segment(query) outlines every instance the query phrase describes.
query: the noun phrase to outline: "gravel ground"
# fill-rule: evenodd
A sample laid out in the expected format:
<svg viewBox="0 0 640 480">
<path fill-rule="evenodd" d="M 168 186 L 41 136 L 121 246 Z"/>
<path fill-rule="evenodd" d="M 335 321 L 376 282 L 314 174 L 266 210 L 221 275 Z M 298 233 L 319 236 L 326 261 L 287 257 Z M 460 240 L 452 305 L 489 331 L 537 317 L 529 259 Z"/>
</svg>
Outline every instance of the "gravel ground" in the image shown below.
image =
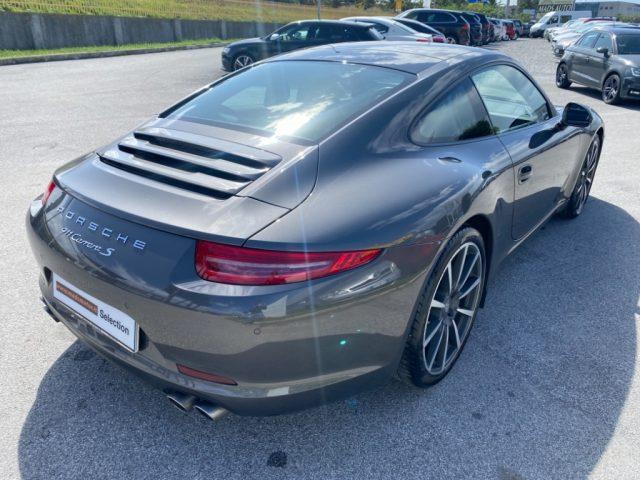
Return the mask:
<svg viewBox="0 0 640 480">
<path fill-rule="evenodd" d="M 594 106 L 604 117 L 607 129 L 601 164 L 586 212 L 576 221 L 553 220 L 510 257 L 490 287 L 486 308 L 481 312 L 467 348 L 450 376 L 431 390 L 419 391 L 395 381 L 349 400 L 296 414 L 267 418 L 226 417 L 216 424 L 172 408 L 162 394 L 91 353 L 43 313 L 39 305 L 36 270 L 24 234 L 24 215 L 29 201 L 43 189 L 55 167 L 119 135 L 219 74 L 219 49 L 4 67 L 0 68 L 0 159 L 3 169 L 1 196 L 5 219 L 0 234 L 0 316 L 4 328 L 0 337 L 0 478 L 439 478 L 547 479 L 552 478 L 638 478 L 640 466 L 640 376 L 636 373 L 640 283 L 639 106 L 606 107 L 595 93 L 580 87 L 564 92 L 553 85 L 555 63 L 546 41 L 524 39 L 495 46 L 518 59 L 531 71 L 558 105 L 575 100 Z"/>
</svg>

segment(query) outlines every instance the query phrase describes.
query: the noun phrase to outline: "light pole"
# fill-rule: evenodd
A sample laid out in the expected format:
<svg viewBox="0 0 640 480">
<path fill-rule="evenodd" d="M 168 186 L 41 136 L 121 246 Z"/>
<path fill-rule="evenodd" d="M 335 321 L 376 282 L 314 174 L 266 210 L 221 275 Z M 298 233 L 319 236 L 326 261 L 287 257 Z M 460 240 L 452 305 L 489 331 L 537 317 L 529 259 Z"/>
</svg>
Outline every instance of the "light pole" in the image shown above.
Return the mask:
<svg viewBox="0 0 640 480">
<path fill-rule="evenodd" d="M 317 17 L 319 21 L 321 18 L 321 0 L 317 0 Z"/>
</svg>

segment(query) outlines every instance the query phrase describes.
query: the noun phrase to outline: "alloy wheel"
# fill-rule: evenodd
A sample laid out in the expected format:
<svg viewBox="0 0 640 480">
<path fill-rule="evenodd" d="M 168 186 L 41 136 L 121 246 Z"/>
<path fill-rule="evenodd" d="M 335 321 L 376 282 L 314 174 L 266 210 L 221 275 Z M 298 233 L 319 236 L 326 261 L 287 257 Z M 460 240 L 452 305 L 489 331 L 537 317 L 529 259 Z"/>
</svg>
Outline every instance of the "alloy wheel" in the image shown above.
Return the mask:
<svg viewBox="0 0 640 480">
<path fill-rule="evenodd" d="M 563 87 L 565 86 L 568 79 L 568 75 L 567 68 L 564 64 L 558 67 L 556 74 L 556 85 L 559 87 Z"/>
<path fill-rule="evenodd" d="M 430 375 L 438 375 L 445 371 L 455 360 L 463 345 L 472 325 L 478 306 L 482 289 L 483 275 L 482 255 L 477 244 L 473 242 L 465 242 L 452 256 L 440 278 L 430 303 L 422 339 L 422 355 L 425 368 Z"/>
<path fill-rule="evenodd" d="M 619 87 L 619 79 L 615 74 L 606 79 L 603 90 L 603 100 L 608 103 L 613 101 L 617 98 Z"/>
<path fill-rule="evenodd" d="M 448 37 L 446 37 L 446 39 L 447 43 L 451 44 L 455 44 L 457 43 L 455 38 L 450 36 Z"/>
<path fill-rule="evenodd" d="M 242 68 L 255 62 L 253 60 L 250 56 L 241 54 L 236 57 L 234 61 L 233 67 L 234 71 Z"/>
<path fill-rule="evenodd" d="M 598 161 L 599 151 L 599 142 L 598 137 L 592 142 L 580 172 L 580 176 L 577 184 L 575 193 L 577 201 L 576 210 L 577 215 L 581 213 L 588 198 L 594 179 Z"/>
</svg>

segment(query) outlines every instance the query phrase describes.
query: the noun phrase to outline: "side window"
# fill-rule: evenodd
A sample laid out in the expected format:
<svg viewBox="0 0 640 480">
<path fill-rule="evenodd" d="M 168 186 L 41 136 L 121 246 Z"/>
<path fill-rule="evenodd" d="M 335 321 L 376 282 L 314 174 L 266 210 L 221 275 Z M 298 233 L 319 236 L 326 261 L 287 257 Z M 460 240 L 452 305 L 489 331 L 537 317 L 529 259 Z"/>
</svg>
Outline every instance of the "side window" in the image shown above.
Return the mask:
<svg viewBox="0 0 640 480">
<path fill-rule="evenodd" d="M 443 13 L 438 13 L 438 16 L 442 17 L 438 21 L 445 23 L 454 23 L 456 22 L 456 18 L 450 14 L 445 12 L 441 12 Z"/>
<path fill-rule="evenodd" d="M 571 20 L 571 15 L 561 15 L 560 18 L 560 23 L 563 24 L 568 21 Z"/>
<path fill-rule="evenodd" d="M 531 81 L 521 72 L 516 68 L 506 65 L 490 67 L 472 76 L 473 81 L 485 105 L 496 133 L 502 132 L 544 121 L 550 118 L 549 109 L 545 98 Z"/>
<path fill-rule="evenodd" d="M 591 32 L 586 34 L 582 37 L 578 43 L 578 47 L 579 46 L 583 48 L 593 48 L 595 42 L 598 35 L 598 32 Z"/>
<path fill-rule="evenodd" d="M 369 22 L 367 23 L 371 23 L 376 30 L 382 34 L 386 34 L 387 33 L 389 29 L 387 26 L 380 23 L 374 22 Z"/>
<path fill-rule="evenodd" d="M 295 26 L 283 33 L 279 37 L 280 42 L 293 42 L 306 41 L 308 38 L 309 32 L 311 25 Z"/>
<path fill-rule="evenodd" d="M 548 23 L 550 24 L 554 24 L 558 23 L 558 16 L 553 16 L 549 21 Z"/>
<path fill-rule="evenodd" d="M 601 47 L 607 48 L 610 53 L 612 53 L 613 47 L 612 40 L 609 34 L 604 33 L 600 35 L 600 36 L 597 40 L 594 46 L 596 50 Z"/>
<path fill-rule="evenodd" d="M 489 119 L 478 95 L 470 80 L 465 79 L 442 97 L 421 117 L 412 130 L 411 137 L 416 143 L 424 145 L 429 144 L 448 143 L 487 136 L 493 133 Z"/>
<path fill-rule="evenodd" d="M 334 39 L 337 42 L 353 42 L 367 38 L 366 30 L 358 28 L 348 27 L 342 28 L 336 27 L 337 33 Z"/>
</svg>

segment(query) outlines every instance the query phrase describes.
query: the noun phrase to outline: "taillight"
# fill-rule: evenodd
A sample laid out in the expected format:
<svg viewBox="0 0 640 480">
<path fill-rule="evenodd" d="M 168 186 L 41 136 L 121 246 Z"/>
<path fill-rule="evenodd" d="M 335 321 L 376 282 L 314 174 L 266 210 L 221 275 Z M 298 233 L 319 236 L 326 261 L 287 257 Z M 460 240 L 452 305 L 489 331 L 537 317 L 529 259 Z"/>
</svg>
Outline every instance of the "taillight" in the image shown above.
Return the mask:
<svg viewBox="0 0 640 480">
<path fill-rule="evenodd" d="M 461 29 L 467 31 L 465 30 L 469 30 L 470 27 L 468 23 L 466 23 L 462 25 Z"/>
<path fill-rule="evenodd" d="M 438 36 L 433 38 L 434 42 L 439 43 L 445 43 L 445 38 L 443 37 Z"/>
<path fill-rule="evenodd" d="M 42 196 L 41 200 L 43 207 L 47 202 L 50 196 L 54 190 L 56 186 L 55 181 L 51 180 L 44 192 Z"/>
<path fill-rule="evenodd" d="M 273 285 L 300 282 L 327 276 L 355 268 L 374 260 L 380 253 L 381 249 L 340 252 L 298 252 L 276 251 L 238 247 L 197 240 L 196 251 L 196 270 L 199 276 L 206 280 L 221 283 L 243 285 Z"/>
<path fill-rule="evenodd" d="M 432 41 L 432 39 L 428 38 L 420 38 L 416 39 L 417 42 L 426 43 L 431 43 Z"/>
</svg>

